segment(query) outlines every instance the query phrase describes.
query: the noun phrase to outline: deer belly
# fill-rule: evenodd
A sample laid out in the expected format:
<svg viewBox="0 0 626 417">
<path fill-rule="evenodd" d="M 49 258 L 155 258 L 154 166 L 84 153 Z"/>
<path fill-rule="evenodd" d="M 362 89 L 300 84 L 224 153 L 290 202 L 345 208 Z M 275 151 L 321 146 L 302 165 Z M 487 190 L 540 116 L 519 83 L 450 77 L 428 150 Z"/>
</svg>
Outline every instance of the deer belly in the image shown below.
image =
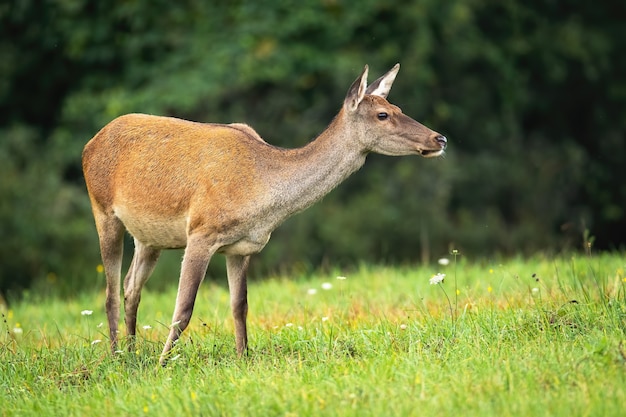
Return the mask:
<svg viewBox="0 0 626 417">
<path fill-rule="evenodd" d="M 187 221 L 186 217 L 181 217 L 167 218 L 147 215 L 137 216 L 121 207 L 115 207 L 115 215 L 121 220 L 130 234 L 142 243 L 148 246 L 161 249 L 176 248 L 182 248 L 186 246 L 187 242 L 187 238 L 186 231 Z"/>
</svg>

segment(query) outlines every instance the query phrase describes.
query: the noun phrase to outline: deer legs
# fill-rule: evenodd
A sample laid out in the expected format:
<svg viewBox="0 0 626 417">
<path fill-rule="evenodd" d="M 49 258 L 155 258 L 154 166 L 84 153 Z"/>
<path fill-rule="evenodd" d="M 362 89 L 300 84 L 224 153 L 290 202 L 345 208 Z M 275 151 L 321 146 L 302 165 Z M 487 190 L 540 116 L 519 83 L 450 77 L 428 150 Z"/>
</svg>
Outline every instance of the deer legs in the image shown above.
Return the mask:
<svg viewBox="0 0 626 417">
<path fill-rule="evenodd" d="M 169 335 L 160 358 L 161 365 L 165 365 L 170 351 L 182 332 L 186 329 L 190 321 L 199 287 L 204 278 L 210 260 L 214 252 L 204 239 L 190 237 L 187 243 L 181 269 L 181 273 L 176 303 Z"/>
<path fill-rule="evenodd" d="M 129 350 L 134 350 L 134 340 L 136 333 L 137 312 L 141 297 L 141 290 L 153 271 L 160 254 L 160 250 L 148 247 L 135 239 L 135 250 L 133 258 L 127 274 L 124 281 L 124 295 L 125 319 L 129 341 Z"/>
<path fill-rule="evenodd" d="M 160 359 L 161 365 L 165 365 L 173 345 L 188 325 L 192 314 L 197 292 L 206 272 L 207 267 L 213 252 L 206 250 L 206 246 L 202 245 L 196 250 L 189 242 L 184 256 L 175 310 L 169 335 Z M 232 312 L 235 325 L 236 346 L 238 356 L 246 355 L 248 347 L 246 321 L 248 308 L 247 301 L 247 287 L 246 274 L 249 263 L 250 256 L 229 255 L 226 260 Z"/>
<path fill-rule="evenodd" d="M 230 302 L 235 325 L 236 347 L 238 356 L 246 355 L 248 346 L 246 320 L 248 310 L 247 297 L 247 279 L 246 274 L 250 258 L 249 256 L 240 256 L 232 255 L 227 257 L 226 262 L 230 295 Z"/>
<path fill-rule="evenodd" d="M 123 249 L 124 226 L 116 217 L 109 216 L 94 209 L 94 213 L 100 244 L 102 260 L 106 278 L 106 298 L 105 305 L 110 335 L 110 348 L 113 353 L 117 348 L 117 341 L 118 325 L 120 310 L 120 283 Z"/>
<path fill-rule="evenodd" d="M 204 278 L 210 260 L 215 251 L 204 238 L 189 238 L 182 264 L 176 305 L 168 338 L 160 358 L 161 365 L 165 365 L 172 347 L 190 322 L 198 290 Z M 120 282 L 124 227 L 117 218 L 103 215 L 96 215 L 103 262 L 107 281 L 106 310 L 110 333 L 111 349 L 114 353 L 117 348 L 119 315 L 120 309 Z M 141 297 L 141 290 L 153 271 L 160 254 L 160 250 L 149 247 L 135 239 L 135 252 L 127 274 L 124 280 L 124 297 L 125 319 L 129 341 L 129 349 L 133 349 L 134 338 L 136 334 L 137 312 Z M 247 354 L 248 345 L 246 321 L 248 309 L 247 296 L 247 272 L 250 256 L 228 255 L 226 261 L 231 308 L 235 326 L 236 346 L 238 357 Z"/>
<path fill-rule="evenodd" d="M 123 251 L 124 226 L 116 217 L 99 213 L 95 213 L 97 227 L 100 241 L 102 260 L 106 278 L 106 299 L 105 304 L 110 336 L 110 345 L 112 353 L 117 350 L 118 334 L 118 326 L 120 310 L 120 282 Z M 128 272 L 124 281 L 124 294 L 125 320 L 127 328 L 127 333 L 130 339 L 129 349 L 132 349 L 133 341 L 136 331 L 136 323 L 137 311 L 141 296 L 141 290 L 154 268 L 161 251 L 145 246 L 135 239 L 135 253 Z"/>
</svg>

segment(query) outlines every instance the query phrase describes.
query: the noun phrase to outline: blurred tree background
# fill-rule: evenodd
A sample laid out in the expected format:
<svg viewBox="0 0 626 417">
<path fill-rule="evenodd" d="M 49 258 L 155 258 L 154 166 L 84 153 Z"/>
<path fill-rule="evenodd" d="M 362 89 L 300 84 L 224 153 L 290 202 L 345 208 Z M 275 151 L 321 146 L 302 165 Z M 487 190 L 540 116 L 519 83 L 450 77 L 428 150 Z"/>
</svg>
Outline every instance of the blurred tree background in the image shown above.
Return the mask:
<svg viewBox="0 0 626 417">
<path fill-rule="evenodd" d="M 95 269 L 99 261 L 98 243 L 80 166 L 82 146 L 103 126 L 121 113 L 142 112 L 209 122 L 244 122 L 253 126 L 268 142 L 285 147 L 300 147 L 321 132 L 337 112 L 349 86 L 367 62 L 372 80 L 400 61 L 402 67 L 389 99 L 409 115 L 449 137 L 449 149 L 444 159 L 370 157 L 365 167 L 316 206 L 284 223 L 253 265 L 257 276 L 283 268 L 287 271 L 370 262 L 426 262 L 446 254 L 453 247 L 468 255 L 483 257 L 581 250 L 584 232 L 594 235 L 596 249 L 622 249 L 626 239 L 626 184 L 624 180 L 626 108 L 626 3 L 535 0 L 391 0 L 387 1 L 299 0 L 170 1 L 156 0 L 11 0 L 0 3 L 0 291 L 60 287 L 67 289 L 103 288 Z M 180 253 L 159 270 L 165 282 L 176 283 Z"/>
</svg>

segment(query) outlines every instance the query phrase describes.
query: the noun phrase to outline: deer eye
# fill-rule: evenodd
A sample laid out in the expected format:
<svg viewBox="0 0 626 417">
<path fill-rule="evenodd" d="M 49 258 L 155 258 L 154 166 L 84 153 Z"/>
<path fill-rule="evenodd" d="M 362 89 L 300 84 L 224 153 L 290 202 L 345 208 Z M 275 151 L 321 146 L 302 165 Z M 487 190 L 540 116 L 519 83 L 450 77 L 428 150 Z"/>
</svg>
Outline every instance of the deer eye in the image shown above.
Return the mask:
<svg viewBox="0 0 626 417">
<path fill-rule="evenodd" d="M 377 116 L 379 120 L 383 121 L 384 120 L 388 119 L 388 113 L 384 112 L 379 112 Z"/>
</svg>

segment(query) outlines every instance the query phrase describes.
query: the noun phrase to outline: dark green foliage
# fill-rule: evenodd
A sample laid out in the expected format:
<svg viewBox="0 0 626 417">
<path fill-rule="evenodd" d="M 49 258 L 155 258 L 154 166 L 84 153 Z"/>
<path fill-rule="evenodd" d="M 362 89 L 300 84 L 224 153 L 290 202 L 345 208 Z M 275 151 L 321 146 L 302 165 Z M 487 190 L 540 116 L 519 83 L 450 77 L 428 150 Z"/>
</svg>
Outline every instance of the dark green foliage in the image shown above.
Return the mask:
<svg viewBox="0 0 626 417">
<path fill-rule="evenodd" d="M 81 148 L 104 124 L 122 113 L 143 112 L 214 122 L 247 122 L 269 142 L 284 147 L 301 146 L 320 132 L 337 112 L 348 86 L 367 62 L 374 78 L 399 61 L 403 65 L 390 98 L 408 114 L 449 137 L 449 149 L 446 159 L 430 160 L 372 157 L 363 169 L 320 204 L 286 222 L 254 265 L 261 270 L 305 264 L 424 260 L 447 253 L 451 246 L 473 254 L 557 251 L 581 248 L 583 232 L 588 229 L 601 249 L 623 246 L 626 184 L 621 177 L 625 158 L 626 70 L 626 9 L 619 3 L 570 2 L 567 7 L 547 1 L 419 0 L 398 2 L 321 0 L 257 2 L 141 1 L 96 2 L 85 0 L 39 1 L 20 0 L 0 5 L 0 224 L 0 291 L 28 285 L 53 273 L 73 287 L 72 271 L 94 271 L 99 252 L 80 167 Z"/>
</svg>

